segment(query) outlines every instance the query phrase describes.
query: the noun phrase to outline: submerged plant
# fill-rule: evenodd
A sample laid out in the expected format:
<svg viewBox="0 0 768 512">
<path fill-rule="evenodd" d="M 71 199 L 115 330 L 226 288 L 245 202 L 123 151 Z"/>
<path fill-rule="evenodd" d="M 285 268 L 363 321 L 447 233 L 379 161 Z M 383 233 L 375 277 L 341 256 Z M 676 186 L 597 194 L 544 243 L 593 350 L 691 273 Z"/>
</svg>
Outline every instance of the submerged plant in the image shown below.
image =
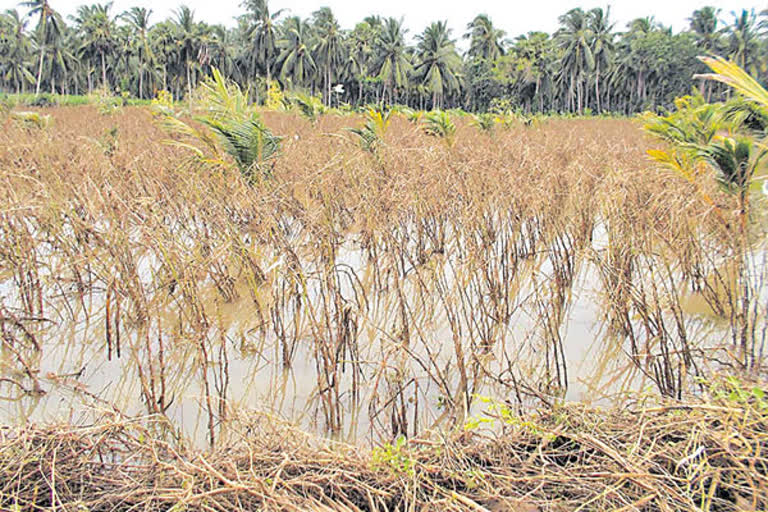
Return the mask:
<svg viewBox="0 0 768 512">
<path fill-rule="evenodd" d="M 731 87 L 744 98 L 764 107 L 768 107 L 768 91 L 757 82 L 754 78 L 735 63 L 719 57 L 700 57 L 700 60 L 710 68 L 713 72 L 708 74 L 697 75 L 696 78 L 718 81 Z"/>
<path fill-rule="evenodd" d="M 743 131 L 753 137 L 762 137 L 768 134 L 768 107 L 763 106 L 751 101 L 747 100 L 742 97 L 737 96 L 732 98 L 723 105 L 721 114 L 723 119 L 735 125 L 740 126 Z"/>
<path fill-rule="evenodd" d="M 645 131 L 677 148 L 689 149 L 708 144 L 718 131 L 728 128 L 721 114 L 721 106 L 706 103 L 701 95 L 680 97 L 675 100 L 675 111 L 666 116 L 661 116 L 650 113 L 643 114 Z"/>
<path fill-rule="evenodd" d="M 171 144 L 191 149 L 200 159 L 210 163 L 223 164 L 220 147 L 234 159 L 240 172 L 249 183 L 254 183 L 264 178 L 271 176 L 275 160 L 279 153 L 281 137 L 274 135 L 264 124 L 255 108 L 249 101 L 248 95 L 235 83 L 224 79 L 218 70 L 214 68 L 212 76 L 205 80 L 200 88 L 201 101 L 205 114 L 194 117 L 205 129 L 201 130 L 181 120 L 166 102 L 158 101 L 153 111 L 159 117 L 164 128 L 173 135 L 185 137 L 193 142 L 172 141 Z M 200 142 L 213 157 L 206 157 L 204 151 L 199 146 Z"/>
<path fill-rule="evenodd" d="M 731 317 L 732 341 L 739 349 L 739 361 L 743 368 L 753 369 L 761 364 L 764 339 L 759 343 L 755 325 L 761 315 L 749 313 L 759 309 L 758 300 L 761 295 L 762 277 L 755 278 L 764 264 L 755 261 L 750 241 L 756 233 L 750 223 L 750 190 L 755 188 L 768 147 L 763 140 L 765 121 L 768 117 L 768 92 L 747 73 L 733 63 L 720 58 L 701 58 L 714 72 L 699 77 L 721 82 L 735 89 L 742 99 L 728 104 L 707 104 L 701 97 L 683 98 L 676 102 L 677 110 L 665 117 L 646 115 L 645 130 L 670 144 L 670 148 L 665 150 L 652 150 L 648 152 L 653 159 L 673 169 L 699 188 L 700 194 L 713 206 L 731 235 L 731 249 L 734 255 L 737 288 L 731 300 L 731 307 L 734 313 Z M 738 198 L 738 222 L 735 229 L 719 207 L 703 190 L 696 178 L 701 170 L 713 169 L 716 179 L 723 189 Z"/>
<path fill-rule="evenodd" d="M 700 155 L 717 170 L 717 180 L 730 191 L 745 195 L 748 190 L 756 172 L 766 154 L 766 149 L 748 136 L 716 136 L 710 145 L 700 149 Z"/>
<path fill-rule="evenodd" d="M 286 100 L 285 96 L 276 80 L 270 80 L 267 84 L 267 91 L 265 104 L 266 108 L 277 110 L 285 106 Z"/>
<path fill-rule="evenodd" d="M 171 116 L 175 115 L 174 110 L 174 102 L 172 94 L 166 90 L 159 90 L 156 97 L 151 100 L 151 109 L 154 115 L 159 116 Z"/>
<path fill-rule="evenodd" d="M 401 107 L 394 107 L 393 110 L 401 114 L 410 122 L 415 124 L 420 122 L 423 117 L 425 112 L 421 110 L 415 110 L 408 107 Z"/>
</svg>

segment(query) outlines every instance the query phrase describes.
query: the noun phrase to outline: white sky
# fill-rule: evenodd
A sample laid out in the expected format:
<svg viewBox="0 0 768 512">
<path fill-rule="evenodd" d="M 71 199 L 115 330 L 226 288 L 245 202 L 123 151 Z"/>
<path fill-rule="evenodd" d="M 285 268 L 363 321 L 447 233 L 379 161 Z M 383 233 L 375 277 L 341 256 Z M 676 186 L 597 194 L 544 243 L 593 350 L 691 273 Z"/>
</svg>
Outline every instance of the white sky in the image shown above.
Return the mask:
<svg viewBox="0 0 768 512">
<path fill-rule="evenodd" d="M 461 39 L 467 24 L 479 13 L 489 14 L 495 25 L 506 31 L 509 38 L 534 30 L 553 32 L 558 28 L 557 17 L 576 6 L 584 8 L 611 6 L 611 16 L 616 24 L 616 30 L 623 30 L 627 22 L 637 17 L 654 16 L 656 20 L 679 31 L 688 28 L 687 19 L 695 9 L 708 5 L 722 9 L 721 18 L 729 23 L 732 21 L 731 11 L 754 7 L 758 12 L 768 6 L 768 2 L 759 3 L 755 0 L 713 0 L 709 1 L 691 0 L 612 0 L 604 1 L 585 0 L 581 3 L 570 0 L 477 0 L 466 2 L 451 0 L 380 0 L 375 2 L 356 0 L 270 0 L 271 10 L 286 8 L 289 13 L 306 17 L 321 6 L 331 7 L 344 28 L 350 29 L 367 15 L 378 14 L 385 16 L 404 17 L 410 40 L 432 21 L 447 20 L 455 38 Z M 143 6 L 153 10 L 152 22 L 158 22 L 170 16 L 173 9 L 184 3 L 193 9 L 198 20 L 230 26 L 234 25 L 233 17 L 244 12 L 238 0 L 114 0 L 113 13 L 117 14 L 132 6 Z M 74 13 L 79 5 L 100 0 L 50 0 L 52 7 L 66 16 Z M 15 0 L 0 0 L 2 10 L 18 6 Z"/>
</svg>

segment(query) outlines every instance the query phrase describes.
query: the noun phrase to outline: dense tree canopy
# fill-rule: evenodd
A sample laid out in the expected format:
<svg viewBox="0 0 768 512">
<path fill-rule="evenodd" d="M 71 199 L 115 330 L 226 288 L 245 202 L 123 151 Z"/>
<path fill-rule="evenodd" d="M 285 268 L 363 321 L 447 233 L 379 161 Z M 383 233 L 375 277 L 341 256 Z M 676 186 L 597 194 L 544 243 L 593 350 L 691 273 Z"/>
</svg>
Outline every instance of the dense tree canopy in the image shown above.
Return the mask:
<svg viewBox="0 0 768 512">
<path fill-rule="evenodd" d="M 168 90 L 177 98 L 187 95 L 213 67 L 255 92 L 254 97 L 262 100 L 269 81 L 277 80 L 282 88 L 317 94 L 328 104 L 362 105 L 371 102 L 401 103 L 420 108 L 462 108 L 479 112 L 500 106 L 530 112 L 608 112 L 629 113 L 670 106 L 673 99 L 698 87 L 709 98 L 723 91 L 693 77 L 703 69 L 696 56 L 715 53 L 734 60 L 762 82 L 768 80 L 768 11 L 756 13 L 752 10 L 724 13 L 713 7 L 703 7 L 691 13 L 689 29 L 678 34 L 648 18 L 639 18 L 620 28 L 612 21 L 610 10 L 573 8 L 559 17 L 560 27 L 554 34 L 534 32 L 510 38 L 486 14 L 479 14 L 456 37 L 444 21 L 437 20 L 411 39 L 401 20 L 370 16 L 348 31 L 341 27 L 331 9 L 322 6 L 307 20 L 270 7 L 268 0 L 245 0 L 234 28 L 208 24 L 196 18 L 193 10 L 181 4 L 169 20 L 154 20 L 150 9 L 135 7 L 121 13 L 115 12 L 111 2 L 80 6 L 75 15 L 64 19 L 50 0 L 28 0 L 0 14 L 0 91 L 81 94 L 100 88 L 141 98 L 152 97 L 158 90 Z M 462 53 L 455 41 L 466 40 L 467 50 Z"/>
</svg>

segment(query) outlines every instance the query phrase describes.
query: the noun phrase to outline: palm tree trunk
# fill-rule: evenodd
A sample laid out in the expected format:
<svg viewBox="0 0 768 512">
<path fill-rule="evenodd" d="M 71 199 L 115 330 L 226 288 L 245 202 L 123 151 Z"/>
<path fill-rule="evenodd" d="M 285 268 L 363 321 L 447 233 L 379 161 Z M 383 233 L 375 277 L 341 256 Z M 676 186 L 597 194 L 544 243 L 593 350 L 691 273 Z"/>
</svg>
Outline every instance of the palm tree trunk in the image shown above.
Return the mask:
<svg viewBox="0 0 768 512">
<path fill-rule="evenodd" d="M 139 70 L 139 74 L 138 95 L 140 99 L 143 99 L 143 68 L 141 63 L 140 62 Z"/>
<path fill-rule="evenodd" d="M 541 105 L 540 90 L 541 80 L 540 76 L 537 76 L 535 86 L 534 96 L 536 100 L 539 105 L 539 110 L 541 111 L 542 109 Z"/>
<path fill-rule="evenodd" d="M 102 86 L 105 90 L 106 89 L 108 88 L 107 84 L 106 75 L 106 70 L 105 55 L 103 50 L 101 50 L 100 53 L 101 58 L 102 76 Z"/>
<path fill-rule="evenodd" d="M 36 90 L 35 95 L 39 95 L 41 82 L 43 64 L 44 56 L 45 44 L 41 45 L 39 64 L 37 76 L 36 86 Z"/>
<path fill-rule="evenodd" d="M 363 103 L 363 81 L 362 76 L 359 81 L 359 87 L 358 102 L 358 106 L 362 105 Z"/>
<path fill-rule="evenodd" d="M 600 82 L 600 72 L 599 63 L 596 64 L 595 86 L 596 106 L 596 110 L 599 115 L 601 113 L 600 92 L 599 84 Z"/>
<path fill-rule="evenodd" d="M 271 67 L 270 54 L 268 44 L 265 49 L 265 63 L 267 83 L 267 89 L 268 91 L 271 83 Z"/>
<path fill-rule="evenodd" d="M 186 70 L 187 86 L 187 90 L 189 102 L 189 103 L 191 107 L 191 94 L 192 90 L 191 79 L 191 68 L 190 63 L 187 59 L 186 62 Z"/>
<path fill-rule="evenodd" d="M 582 88 L 582 84 L 581 80 L 578 80 L 576 84 L 577 110 L 578 114 L 582 114 L 582 94 L 581 92 Z"/>
</svg>

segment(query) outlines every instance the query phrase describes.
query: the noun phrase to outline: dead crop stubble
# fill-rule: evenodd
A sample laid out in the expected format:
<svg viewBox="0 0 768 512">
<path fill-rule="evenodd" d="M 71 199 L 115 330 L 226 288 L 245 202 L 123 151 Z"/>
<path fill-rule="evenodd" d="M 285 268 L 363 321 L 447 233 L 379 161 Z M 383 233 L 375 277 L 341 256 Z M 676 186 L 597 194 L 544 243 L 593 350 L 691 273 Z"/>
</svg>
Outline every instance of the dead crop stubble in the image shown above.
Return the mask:
<svg viewBox="0 0 768 512">
<path fill-rule="evenodd" d="M 130 108 L 105 116 L 90 108 L 58 108 L 48 128 L 33 129 L 8 121 L 0 137 L 0 328 L 4 355 L 0 384 L 5 400 L 24 401 L 63 389 L 122 418 L 108 425 L 69 430 L 27 428 L 8 430 L 2 442 L 3 503 L 57 507 L 82 501 L 89 510 L 137 507 L 160 511 L 177 502 L 202 511 L 285 507 L 300 496 L 308 505 L 346 510 L 403 510 L 424 503 L 479 510 L 541 504 L 556 494 L 565 505 L 584 504 L 589 508 L 686 509 L 695 499 L 765 506 L 765 496 L 745 489 L 764 490 L 764 414 L 742 425 L 751 434 L 727 440 L 726 427 L 735 421 L 728 409 L 689 409 L 677 424 L 660 411 L 604 418 L 585 411 L 563 412 L 567 427 L 554 418 L 575 377 L 566 337 L 577 296 L 593 305 L 605 327 L 579 345 L 599 345 L 595 395 L 650 388 L 662 400 L 697 396 L 713 370 L 759 375 L 764 365 L 764 250 L 755 251 L 747 272 L 736 272 L 732 261 L 744 246 L 734 233 L 734 200 L 706 180 L 696 187 L 670 174 L 654 171 L 644 155 L 647 143 L 635 122 L 619 120 L 553 120 L 484 132 L 460 119 L 448 145 L 396 114 L 377 147 L 363 150 L 347 128 L 361 125 L 359 117 L 323 116 L 314 125 L 292 114 L 265 112 L 264 123 L 284 140 L 270 179 L 252 185 L 231 165 L 199 165 L 182 148 L 169 146 L 146 110 Z M 464 425 L 477 409 L 478 395 L 493 395 L 522 415 L 533 405 L 554 411 L 543 416 L 543 430 L 507 432 L 495 442 L 444 442 L 397 465 L 408 477 L 372 470 L 360 454 L 306 451 L 293 432 L 254 432 L 245 445 L 228 449 L 243 433 L 229 428 L 253 404 L 234 369 L 266 366 L 288 373 L 299 363 L 312 383 L 306 410 L 320 431 L 339 437 L 361 437 L 358 427 L 372 440 L 422 436 L 433 428 Z M 89 353 L 91 366 L 119 360 L 126 377 L 138 383 L 139 409 L 90 387 L 81 370 L 43 372 L 55 348 L 70 344 Z M 214 459 L 175 449 L 166 438 L 179 435 L 173 412 L 191 385 Z M 691 453 L 699 449 L 728 467 L 701 476 Z M 134 413 L 162 416 L 165 436 L 128 421 Z M 746 312 L 739 298 L 746 290 L 754 299 Z M 31 450 L 46 454 L 34 463 L 22 458 Z M 278 402 L 284 385 L 268 387 Z M 704 189 L 719 207 L 698 199 Z"/>
</svg>

